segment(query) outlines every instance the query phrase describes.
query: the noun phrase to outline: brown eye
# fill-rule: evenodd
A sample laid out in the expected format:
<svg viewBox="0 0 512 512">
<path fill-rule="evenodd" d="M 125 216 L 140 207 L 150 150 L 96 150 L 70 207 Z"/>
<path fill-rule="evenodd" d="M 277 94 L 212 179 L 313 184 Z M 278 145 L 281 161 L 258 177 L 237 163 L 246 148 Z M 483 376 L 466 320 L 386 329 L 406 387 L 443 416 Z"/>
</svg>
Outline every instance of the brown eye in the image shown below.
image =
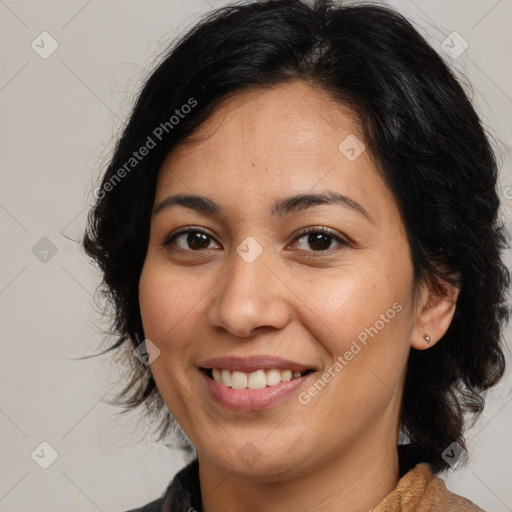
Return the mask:
<svg viewBox="0 0 512 512">
<path fill-rule="evenodd" d="M 188 230 L 173 235 L 163 243 L 164 246 L 176 245 L 180 249 L 187 251 L 202 251 L 210 248 L 210 245 L 214 238 L 200 230 Z"/>
<path fill-rule="evenodd" d="M 348 246 L 347 242 L 326 228 L 314 228 L 302 233 L 296 240 L 299 250 L 303 250 L 309 252 L 326 252 L 336 247 L 336 245 L 341 246 Z"/>
</svg>

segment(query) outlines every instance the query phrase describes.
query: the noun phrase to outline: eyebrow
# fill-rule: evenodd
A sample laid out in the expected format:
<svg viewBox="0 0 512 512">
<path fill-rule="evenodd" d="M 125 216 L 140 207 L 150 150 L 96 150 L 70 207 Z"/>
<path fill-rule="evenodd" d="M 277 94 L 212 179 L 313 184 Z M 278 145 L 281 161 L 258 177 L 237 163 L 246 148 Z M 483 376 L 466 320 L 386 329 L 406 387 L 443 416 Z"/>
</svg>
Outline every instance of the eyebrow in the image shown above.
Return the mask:
<svg viewBox="0 0 512 512">
<path fill-rule="evenodd" d="M 330 191 L 314 194 L 300 194 L 280 199 L 275 202 L 271 209 L 271 214 L 275 217 L 282 217 L 297 212 L 307 210 L 319 205 L 340 205 L 357 213 L 373 223 L 373 220 L 365 208 L 360 204 L 354 200 L 344 195 Z M 189 194 L 175 194 L 164 199 L 156 205 L 153 211 L 153 215 L 156 215 L 165 209 L 178 205 L 212 215 L 219 215 L 223 213 L 223 208 L 218 204 L 212 200 L 204 196 Z"/>
</svg>

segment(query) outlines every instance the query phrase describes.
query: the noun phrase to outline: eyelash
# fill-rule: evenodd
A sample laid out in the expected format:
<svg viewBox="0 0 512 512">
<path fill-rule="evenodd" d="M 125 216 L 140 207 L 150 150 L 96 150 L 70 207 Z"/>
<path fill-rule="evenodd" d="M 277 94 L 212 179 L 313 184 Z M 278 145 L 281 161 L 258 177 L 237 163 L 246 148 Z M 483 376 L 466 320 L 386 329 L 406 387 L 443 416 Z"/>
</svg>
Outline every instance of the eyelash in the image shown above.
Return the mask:
<svg viewBox="0 0 512 512">
<path fill-rule="evenodd" d="M 295 238 L 292 243 L 297 241 L 306 235 L 311 234 L 323 234 L 329 236 L 343 248 L 349 246 L 349 242 L 336 234 L 336 232 L 328 228 L 320 226 L 321 227 L 310 227 L 302 229 Z M 193 233 L 199 233 L 208 237 L 209 239 L 214 240 L 214 238 L 206 231 L 200 228 L 196 228 L 190 229 L 190 227 L 181 230 L 173 234 L 166 238 L 162 245 L 165 247 L 170 247 L 173 242 L 181 235 Z M 304 251 L 312 254 L 312 257 L 316 257 L 330 255 L 334 252 L 336 252 L 341 249 L 332 248 L 327 250 L 312 251 Z M 200 253 L 209 249 L 193 250 L 177 248 L 183 251 Z"/>
</svg>

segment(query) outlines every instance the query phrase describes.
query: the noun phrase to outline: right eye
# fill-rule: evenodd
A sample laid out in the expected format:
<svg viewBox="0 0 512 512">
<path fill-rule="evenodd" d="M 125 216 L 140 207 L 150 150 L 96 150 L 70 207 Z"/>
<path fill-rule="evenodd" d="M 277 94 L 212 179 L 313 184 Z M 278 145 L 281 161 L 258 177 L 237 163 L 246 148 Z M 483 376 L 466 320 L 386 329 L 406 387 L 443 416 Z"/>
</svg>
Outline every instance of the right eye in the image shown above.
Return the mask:
<svg viewBox="0 0 512 512">
<path fill-rule="evenodd" d="M 175 245 L 182 250 L 196 252 L 206 250 L 210 248 L 210 243 L 214 241 L 212 237 L 204 231 L 196 229 L 186 229 L 188 230 L 183 230 L 170 236 L 164 241 L 163 246 L 168 247 Z"/>
</svg>

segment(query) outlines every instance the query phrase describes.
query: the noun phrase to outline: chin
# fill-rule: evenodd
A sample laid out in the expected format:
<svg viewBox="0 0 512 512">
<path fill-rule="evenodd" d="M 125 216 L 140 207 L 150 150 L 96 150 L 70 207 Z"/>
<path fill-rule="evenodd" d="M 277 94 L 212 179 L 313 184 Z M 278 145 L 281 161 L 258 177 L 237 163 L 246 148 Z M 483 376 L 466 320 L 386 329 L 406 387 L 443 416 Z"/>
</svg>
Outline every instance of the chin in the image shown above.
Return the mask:
<svg viewBox="0 0 512 512">
<path fill-rule="evenodd" d="M 213 452 L 207 449 L 203 452 L 214 464 L 226 472 L 257 479 L 262 483 L 267 482 L 273 482 L 277 478 L 284 480 L 297 477 L 309 471 L 307 467 L 312 461 L 310 456 L 297 454 L 296 443 L 290 443 L 286 445 L 281 441 L 277 447 L 269 444 L 262 446 L 263 443 L 256 444 L 248 440 L 234 444 L 230 442 L 229 447 Z"/>
</svg>

